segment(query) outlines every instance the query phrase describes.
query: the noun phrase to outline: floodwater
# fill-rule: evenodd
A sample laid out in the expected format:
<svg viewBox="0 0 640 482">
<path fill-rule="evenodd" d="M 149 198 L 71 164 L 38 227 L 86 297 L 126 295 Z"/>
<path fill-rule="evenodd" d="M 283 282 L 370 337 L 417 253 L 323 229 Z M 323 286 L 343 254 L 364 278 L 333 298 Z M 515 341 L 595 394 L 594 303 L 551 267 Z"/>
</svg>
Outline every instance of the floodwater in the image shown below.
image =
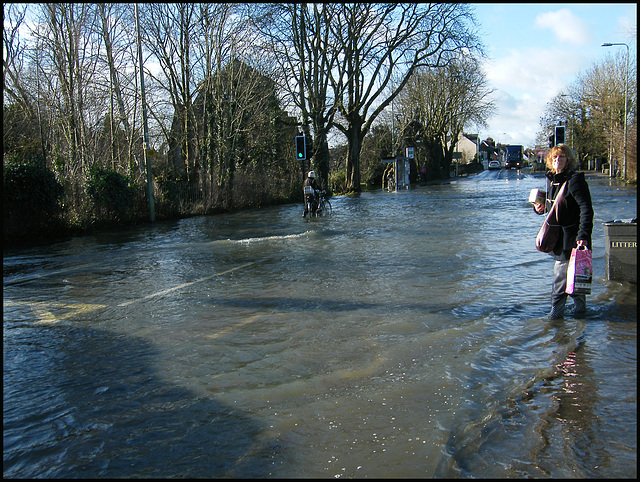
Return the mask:
<svg viewBox="0 0 640 482">
<path fill-rule="evenodd" d="M 637 285 L 606 279 L 603 222 L 636 217 L 637 190 L 592 173 L 588 178 L 594 202 L 594 280 L 586 317 L 549 321 L 552 257 L 535 251 L 534 240 L 541 221 L 527 202 L 530 189 L 544 187 L 543 177 L 514 171 L 489 171 L 473 177 L 391 193 L 379 191 L 332 199 L 332 217 L 303 220 L 301 204 L 168 222 L 81 238 L 44 247 L 5 251 L 3 263 L 3 477 L 254 477 L 267 478 L 320 477 L 574 477 L 637 478 Z"/>
</svg>

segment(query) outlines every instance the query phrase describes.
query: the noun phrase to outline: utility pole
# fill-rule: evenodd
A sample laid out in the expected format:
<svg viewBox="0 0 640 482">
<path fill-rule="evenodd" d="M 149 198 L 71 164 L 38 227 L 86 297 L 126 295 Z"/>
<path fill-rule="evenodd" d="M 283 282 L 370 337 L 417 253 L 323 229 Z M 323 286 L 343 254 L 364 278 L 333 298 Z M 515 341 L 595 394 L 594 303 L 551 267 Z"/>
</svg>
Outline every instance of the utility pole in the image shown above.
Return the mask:
<svg viewBox="0 0 640 482">
<path fill-rule="evenodd" d="M 140 74 L 141 92 L 142 111 L 143 119 L 143 131 L 144 135 L 143 140 L 143 157 L 146 168 L 147 186 L 147 190 L 150 215 L 150 221 L 155 223 L 155 212 L 153 188 L 153 181 L 150 158 L 147 155 L 148 143 L 149 139 L 147 114 L 146 105 L 143 66 L 143 61 L 141 41 L 138 8 L 137 2 L 135 5 L 135 11 L 137 34 L 138 50 Z"/>
</svg>

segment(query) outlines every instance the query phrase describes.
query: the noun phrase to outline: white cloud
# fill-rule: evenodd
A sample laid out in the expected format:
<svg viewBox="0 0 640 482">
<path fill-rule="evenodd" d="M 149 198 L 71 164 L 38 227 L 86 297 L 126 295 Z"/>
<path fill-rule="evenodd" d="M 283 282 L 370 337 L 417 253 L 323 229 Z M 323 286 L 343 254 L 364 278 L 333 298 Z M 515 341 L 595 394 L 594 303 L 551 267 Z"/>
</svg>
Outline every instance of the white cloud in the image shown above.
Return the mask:
<svg viewBox="0 0 640 482">
<path fill-rule="evenodd" d="M 504 143 L 505 142 L 525 145 L 529 147 L 533 147 L 536 133 L 540 128 L 539 123 L 539 119 L 544 108 L 544 102 L 540 103 L 540 100 L 527 95 L 517 98 L 500 89 L 496 103 L 497 116 L 489 121 L 489 128 L 487 134 L 493 136 L 494 140 Z"/>
<path fill-rule="evenodd" d="M 559 41 L 568 43 L 577 46 L 585 45 L 590 41 L 591 35 L 587 26 L 583 20 L 576 16 L 568 9 L 562 9 L 557 11 L 543 13 L 538 15 L 535 20 L 535 26 L 542 29 L 550 29 Z"/>
<path fill-rule="evenodd" d="M 487 61 L 484 67 L 488 83 L 495 91 L 494 95 L 496 106 L 494 115 L 488 122 L 487 134 L 498 140 L 533 146 L 536 134 L 541 129 L 539 122 L 547 103 L 556 95 L 566 88 L 580 69 L 580 57 L 564 49 L 544 49 L 535 47 L 522 50 L 510 49 L 505 56 Z"/>
<path fill-rule="evenodd" d="M 488 83 L 495 88 L 507 90 L 514 95 L 527 92 L 537 97 L 541 95 L 548 96 L 553 96 L 561 89 L 566 86 L 567 80 L 575 75 L 580 68 L 580 60 L 567 51 L 556 49 L 545 49 L 532 48 L 523 50 L 510 50 L 507 56 L 487 62 L 486 71 Z"/>
</svg>

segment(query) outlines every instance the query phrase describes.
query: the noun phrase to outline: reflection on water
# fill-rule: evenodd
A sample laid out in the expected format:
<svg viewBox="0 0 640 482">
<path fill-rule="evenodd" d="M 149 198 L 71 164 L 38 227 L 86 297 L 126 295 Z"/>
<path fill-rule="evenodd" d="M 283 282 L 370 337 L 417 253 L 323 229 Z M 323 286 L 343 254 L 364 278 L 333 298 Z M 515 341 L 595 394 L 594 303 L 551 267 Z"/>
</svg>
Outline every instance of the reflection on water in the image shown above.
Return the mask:
<svg viewBox="0 0 640 482">
<path fill-rule="evenodd" d="M 547 321 L 552 260 L 532 247 L 539 223 L 526 199 L 531 188 L 543 186 L 542 178 L 506 171 L 485 173 L 470 179 L 394 193 L 378 192 L 332 199 L 332 218 L 304 220 L 298 204 L 157 224 L 128 231 L 83 238 L 49 247 L 5 254 L 4 267 L 4 475 L 14 477 L 479 477 L 636 476 L 636 334 L 637 298 L 635 286 L 604 279 L 604 220 L 635 217 L 635 190 L 610 185 L 609 179 L 589 178 L 596 214 L 594 233 L 594 284 L 587 318 Z"/>
</svg>

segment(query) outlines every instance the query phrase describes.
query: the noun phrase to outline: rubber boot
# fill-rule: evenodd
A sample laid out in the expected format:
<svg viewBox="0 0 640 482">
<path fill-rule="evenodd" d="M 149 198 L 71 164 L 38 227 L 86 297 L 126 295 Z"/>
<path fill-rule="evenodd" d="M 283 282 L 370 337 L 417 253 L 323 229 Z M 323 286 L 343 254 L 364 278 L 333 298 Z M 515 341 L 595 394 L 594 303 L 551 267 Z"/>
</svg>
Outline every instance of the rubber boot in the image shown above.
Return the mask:
<svg viewBox="0 0 640 482">
<path fill-rule="evenodd" d="M 571 296 L 574 302 L 574 304 L 571 313 L 574 316 L 583 316 L 586 312 L 586 295 L 582 294 L 578 294 L 580 295 Z"/>
<path fill-rule="evenodd" d="M 566 297 L 564 297 L 552 304 L 551 312 L 548 315 L 550 319 L 558 319 L 563 318 L 565 309 L 566 301 Z"/>
</svg>

